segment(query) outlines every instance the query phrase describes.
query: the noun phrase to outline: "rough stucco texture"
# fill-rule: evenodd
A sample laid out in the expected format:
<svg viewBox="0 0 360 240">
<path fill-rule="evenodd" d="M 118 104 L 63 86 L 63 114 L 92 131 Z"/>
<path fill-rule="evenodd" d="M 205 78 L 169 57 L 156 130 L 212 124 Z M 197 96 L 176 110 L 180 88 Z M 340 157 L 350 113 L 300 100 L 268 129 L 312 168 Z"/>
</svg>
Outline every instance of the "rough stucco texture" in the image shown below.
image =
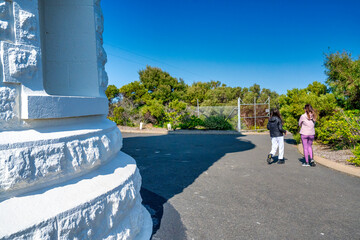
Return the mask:
<svg viewBox="0 0 360 240">
<path fill-rule="evenodd" d="M 139 233 L 143 224 L 143 211 L 141 203 L 141 198 L 138 191 L 135 187 L 139 187 L 139 176 L 126 183 L 100 199 L 96 199 L 83 205 L 81 205 L 56 217 L 38 225 L 37 227 L 30 228 L 8 237 L 12 239 L 113 239 L 126 240 L 131 239 Z M 135 186 L 132 180 L 137 180 Z"/>
<path fill-rule="evenodd" d="M 140 194 L 141 178 L 134 159 L 127 155 L 120 152 L 116 157 L 98 169 L 98 173 L 91 173 L 55 188 L 48 189 L 41 194 L 12 198 L 0 203 L 0 239 L 117 239 L 121 240 L 140 239 L 149 239 L 151 232 L 151 223 L 150 216 L 141 204 L 142 200 Z M 16 220 L 7 217 L 10 213 L 16 216 L 23 215 L 23 218 Z"/>
<path fill-rule="evenodd" d="M 57 143 L 31 146 L 2 150 L 0 152 L 0 187 L 0 193 L 9 190 L 14 190 L 31 186 L 49 181 L 61 177 L 64 181 L 72 175 L 95 167 L 105 162 L 119 151 L 122 143 L 119 129 L 115 128 L 107 133 L 98 133 L 91 136 L 83 137 L 79 139 Z"/>
<path fill-rule="evenodd" d="M 0 122 L 3 121 L 9 121 L 14 119 L 15 117 L 16 119 L 16 113 L 14 109 L 16 104 L 16 90 L 8 87 L 0 87 Z"/>
</svg>

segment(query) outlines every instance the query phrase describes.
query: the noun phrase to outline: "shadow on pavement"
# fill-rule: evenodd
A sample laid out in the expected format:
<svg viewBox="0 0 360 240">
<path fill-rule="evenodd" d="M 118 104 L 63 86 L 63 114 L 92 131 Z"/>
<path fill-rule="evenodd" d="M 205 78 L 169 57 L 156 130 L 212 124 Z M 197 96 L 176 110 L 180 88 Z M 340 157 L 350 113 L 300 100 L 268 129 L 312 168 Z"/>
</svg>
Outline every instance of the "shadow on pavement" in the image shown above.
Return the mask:
<svg viewBox="0 0 360 240">
<path fill-rule="evenodd" d="M 292 139 L 288 138 L 285 138 L 284 140 L 287 144 L 296 145 L 297 145 L 297 144 L 296 140 L 291 138 Z"/>
<path fill-rule="evenodd" d="M 275 164 L 279 164 L 279 161 L 278 156 L 274 156 L 272 159 L 271 163 L 269 165 Z M 285 163 L 286 163 L 288 159 L 284 157 L 284 159 Z"/>
<path fill-rule="evenodd" d="M 175 195 L 181 193 L 184 189 L 190 185 L 205 171 L 226 154 L 236 152 L 246 151 L 254 148 L 256 146 L 249 141 L 244 140 L 238 135 L 179 135 L 152 135 L 124 134 L 123 145 L 123 151 L 133 157 L 136 161 L 142 177 L 142 185 L 141 194 L 143 199 L 143 203 L 148 209 L 152 216 L 153 222 L 153 235 L 157 232 L 160 227 L 164 212 L 164 205 L 168 209 L 173 208 L 167 201 Z M 182 224 L 179 215 L 174 208 L 170 211 L 172 215 L 172 224 L 179 225 L 172 228 L 174 232 L 168 236 L 184 236 L 180 239 L 186 239 L 185 229 Z"/>
</svg>

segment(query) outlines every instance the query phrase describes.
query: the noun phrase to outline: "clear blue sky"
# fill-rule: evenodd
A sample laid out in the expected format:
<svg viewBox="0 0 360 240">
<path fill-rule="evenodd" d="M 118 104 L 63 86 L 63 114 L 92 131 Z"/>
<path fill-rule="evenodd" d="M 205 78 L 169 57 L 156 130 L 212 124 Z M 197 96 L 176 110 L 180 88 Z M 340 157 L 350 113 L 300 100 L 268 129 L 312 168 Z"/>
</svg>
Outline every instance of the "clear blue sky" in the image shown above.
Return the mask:
<svg viewBox="0 0 360 240">
<path fill-rule="evenodd" d="M 281 94 L 292 88 L 303 88 L 314 81 L 325 82 L 324 53 L 346 50 L 352 53 L 356 59 L 360 54 L 360 0 L 328 0 L 324 1 L 290 0 L 281 1 L 265 0 L 258 1 L 200 0 L 102 0 L 101 4 L 104 16 L 104 47 L 108 55 L 108 62 L 105 66 L 109 76 L 109 83 L 120 87 L 138 79 L 138 71 L 147 65 L 159 67 L 177 78 L 182 78 L 188 84 L 198 81 L 206 82 L 212 80 L 220 81 L 229 86 L 248 87 L 256 83 L 263 88 L 268 88 Z"/>
</svg>

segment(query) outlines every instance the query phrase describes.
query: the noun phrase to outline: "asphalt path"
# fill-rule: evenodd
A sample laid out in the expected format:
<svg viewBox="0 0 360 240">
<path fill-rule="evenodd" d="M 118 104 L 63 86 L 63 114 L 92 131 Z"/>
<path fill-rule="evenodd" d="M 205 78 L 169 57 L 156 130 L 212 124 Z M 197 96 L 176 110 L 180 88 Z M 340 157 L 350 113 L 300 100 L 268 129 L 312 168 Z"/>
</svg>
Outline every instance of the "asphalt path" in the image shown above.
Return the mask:
<svg viewBox="0 0 360 240">
<path fill-rule="evenodd" d="M 141 192 L 143 203 L 151 213 L 154 225 L 152 240 L 215 239 L 360 239 L 360 179 L 322 166 L 310 167 L 301 167 L 303 157 L 297 150 L 291 137 L 286 137 L 285 150 L 285 164 L 276 164 L 276 156 L 273 164 L 266 164 L 266 156 L 270 150 L 270 137 L 266 135 L 167 135 L 123 133 L 124 141 L 123 151 L 136 159 L 143 180 Z"/>
</svg>

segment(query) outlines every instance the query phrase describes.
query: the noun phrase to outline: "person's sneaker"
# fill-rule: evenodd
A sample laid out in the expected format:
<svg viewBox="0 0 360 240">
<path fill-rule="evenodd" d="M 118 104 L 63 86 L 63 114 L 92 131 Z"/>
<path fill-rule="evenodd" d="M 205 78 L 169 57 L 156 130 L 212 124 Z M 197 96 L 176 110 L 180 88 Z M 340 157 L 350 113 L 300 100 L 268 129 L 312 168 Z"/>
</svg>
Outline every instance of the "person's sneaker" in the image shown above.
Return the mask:
<svg viewBox="0 0 360 240">
<path fill-rule="evenodd" d="M 302 166 L 306 167 L 310 166 L 309 163 L 304 163 L 306 162 L 302 163 Z"/>
<path fill-rule="evenodd" d="M 278 164 L 284 164 L 285 163 L 284 159 L 279 159 L 278 162 Z"/>
<path fill-rule="evenodd" d="M 316 162 L 312 159 L 310 161 L 310 166 L 315 167 L 316 166 Z"/>
<path fill-rule="evenodd" d="M 267 162 L 269 165 L 272 161 L 272 154 L 268 154 L 267 158 Z"/>
</svg>

